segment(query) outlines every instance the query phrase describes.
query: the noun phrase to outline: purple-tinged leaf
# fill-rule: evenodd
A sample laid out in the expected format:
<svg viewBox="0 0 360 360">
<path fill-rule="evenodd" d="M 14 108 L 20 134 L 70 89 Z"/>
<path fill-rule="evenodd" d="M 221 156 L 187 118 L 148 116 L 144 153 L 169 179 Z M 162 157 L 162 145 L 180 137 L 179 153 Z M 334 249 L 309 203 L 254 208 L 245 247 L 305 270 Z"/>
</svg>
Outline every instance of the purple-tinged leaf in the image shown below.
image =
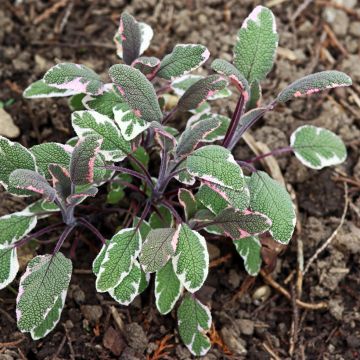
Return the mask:
<svg viewBox="0 0 360 360">
<path fill-rule="evenodd" d="M 55 190 L 59 198 L 60 198 L 64 203 L 66 199 L 71 193 L 71 183 L 69 171 L 65 168 L 57 164 L 50 164 L 48 168 L 50 173 L 52 177 L 53 187 Z"/>
<path fill-rule="evenodd" d="M 94 168 L 96 156 L 100 149 L 103 139 L 95 135 L 91 135 L 83 138 L 80 138 L 72 154 L 70 165 L 70 177 L 72 182 L 76 185 L 82 185 L 89 184 L 93 183 L 94 179 Z"/>
<path fill-rule="evenodd" d="M 158 69 L 160 64 L 160 60 L 158 58 L 154 57 L 147 57 L 143 56 L 145 57 L 140 57 L 133 61 L 134 62 L 130 65 L 140 71 L 148 78 L 152 78 L 154 76 Z"/>
<path fill-rule="evenodd" d="M 134 111 L 136 116 L 140 117 L 149 122 L 154 121 L 160 122 L 162 118 L 162 114 L 154 87 L 149 81 L 144 74 L 143 74 L 138 70 L 126 65 L 118 64 L 112 66 L 109 70 L 109 74 L 121 94 L 129 105 Z"/>
<path fill-rule="evenodd" d="M 227 80 L 223 77 L 219 75 L 212 75 L 202 79 L 201 79 L 188 88 L 178 102 L 178 106 L 179 110 L 184 111 L 195 109 L 210 97 L 214 95 L 218 91 L 224 89 L 228 84 Z"/>
<path fill-rule="evenodd" d="M 50 186 L 45 178 L 39 174 L 34 171 L 26 169 L 17 169 L 10 174 L 9 181 L 9 186 L 10 190 L 15 189 L 25 190 L 42 195 L 46 199 L 51 202 L 55 200 L 56 196 L 55 190 Z"/>
<path fill-rule="evenodd" d="M 286 102 L 293 98 L 309 95 L 325 90 L 340 87 L 351 86 L 352 82 L 351 78 L 347 75 L 345 73 L 333 70 L 324 71 L 309 75 L 297 80 L 281 91 L 277 98 L 278 102 Z"/>
<path fill-rule="evenodd" d="M 177 144 L 177 142 L 174 136 L 167 131 L 165 127 L 156 122 L 152 122 L 150 127 L 154 130 L 155 134 L 155 139 L 162 149 L 166 149 L 168 151 L 172 150 Z"/>
</svg>

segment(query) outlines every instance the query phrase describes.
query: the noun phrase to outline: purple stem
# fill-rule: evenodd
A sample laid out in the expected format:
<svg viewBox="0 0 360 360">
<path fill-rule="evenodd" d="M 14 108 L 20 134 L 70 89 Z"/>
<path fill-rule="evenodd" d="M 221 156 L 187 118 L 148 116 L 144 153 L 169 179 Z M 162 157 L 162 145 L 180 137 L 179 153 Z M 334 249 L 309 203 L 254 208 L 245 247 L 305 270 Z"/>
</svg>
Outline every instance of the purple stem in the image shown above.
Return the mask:
<svg viewBox="0 0 360 360">
<path fill-rule="evenodd" d="M 249 163 L 245 161 L 241 161 L 237 160 L 236 162 L 241 166 L 239 167 L 244 167 L 251 171 L 252 172 L 256 172 L 257 170 L 254 166 Z"/>
<path fill-rule="evenodd" d="M 150 174 L 143 164 L 135 157 L 131 154 L 127 154 L 128 158 L 130 159 L 134 162 L 141 168 L 143 172 L 150 182 L 151 183 L 152 183 L 151 176 Z"/>
<path fill-rule="evenodd" d="M 238 126 L 244 107 L 245 102 L 244 97 L 241 93 L 234 112 L 228 129 L 226 134 L 222 145 L 226 148 L 228 148 L 229 144 L 230 144 L 233 137 Z"/>
<path fill-rule="evenodd" d="M 72 224 L 72 225 L 67 226 L 64 230 L 59 239 L 53 251 L 53 255 L 55 255 L 60 249 L 64 242 L 65 241 L 72 231 L 76 226 L 76 224 Z"/>
<path fill-rule="evenodd" d="M 105 244 L 106 240 L 103 236 L 98 230 L 97 228 L 96 228 L 89 222 L 84 218 L 79 218 L 78 221 L 89 230 L 97 237 L 101 240 L 102 244 Z"/>
<path fill-rule="evenodd" d="M 108 170 L 112 170 L 120 172 L 129 174 L 130 175 L 138 178 L 148 183 L 149 186 L 153 187 L 153 185 L 149 178 L 148 177 L 138 172 L 137 171 L 122 167 L 113 165 L 110 165 L 102 167 Z"/>
<path fill-rule="evenodd" d="M 171 119 L 178 109 L 176 105 L 172 110 L 167 113 L 167 114 L 163 119 L 161 123 L 163 125 L 164 125 Z"/>
<path fill-rule="evenodd" d="M 181 224 L 183 221 L 180 215 L 179 214 L 172 205 L 167 199 L 161 199 L 161 203 L 167 208 L 168 208 L 173 215 L 176 219 L 177 223 Z"/>
<path fill-rule="evenodd" d="M 294 149 L 290 146 L 286 146 L 288 147 L 284 147 L 276 149 L 275 149 L 267 153 L 262 154 L 245 161 L 245 163 L 253 163 L 258 161 L 269 156 L 274 156 L 279 155 L 285 153 L 292 152 L 293 150 Z"/>
</svg>

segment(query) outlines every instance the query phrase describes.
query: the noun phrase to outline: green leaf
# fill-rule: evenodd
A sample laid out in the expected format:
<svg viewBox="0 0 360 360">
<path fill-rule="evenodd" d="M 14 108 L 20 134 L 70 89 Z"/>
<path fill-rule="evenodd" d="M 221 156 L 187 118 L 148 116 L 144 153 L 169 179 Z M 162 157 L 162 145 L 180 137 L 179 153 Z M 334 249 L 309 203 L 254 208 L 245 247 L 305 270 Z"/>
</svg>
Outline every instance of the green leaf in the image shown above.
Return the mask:
<svg viewBox="0 0 360 360">
<path fill-rule="evenodd" d="M 26 98 L 32 99 L 35 98 L 41 98 L 60 97 L 64 97 L 71 96 L 78 93 L 76 90 L 70 89 L 60 89 L 56 87 L 46 84 L 44 80 L 42 79 L 33 83 L 24 90 L 23 95 Z"/>
<path fill-rule="evenodd" d="M 247 208 L 249 203 L 249 193 L 246 186 L 242 170 L 235 161 L 230 151 L 220 146 L 214 145 L 210 145 L 201 148 L 192 153 L 187 159 L 187 168 L 190 174 L 200 179 L 205 184 L 218 193 L 232 206 L 237 209 L 243 210 Z"/>
<path fill-rule="evenodd" d="M 168 261 L 156 274 L 155 281 L 155 290 L 156 306 L 159 311 L 163 316 L 167 314 L 174 308 L 175 304 L 181 295 L 183 288 L 174 271 L 172 261 Z"/>
<path fill-rule="evenodd" d="M 56 303 L 58 298 L 66 294 L 70 281 L 72 270 L 72 265 L 71 260 L 65 258 L 63 254 L 59 253 L 53 255 L 47 255 L 37 256 L 31 260 L 28 264 L 26 271 L 23 275 L 20 280 L 19 290 L 17 298 L 17 307 L 16 311 L 18 328 L 23 332 L 32 330 L 39 326 L 44 320 Z"/>
<path fill-rule="evenodd" d="M 164 58 L 161 62 L 157 75 L 159 77 L 168 80 L 172 80 L 196 69 L 204 63 L 208 58 L 210 54 L 208 50 L 205 46 L 201 45 L 193 44 L 180 44 L 175 46 L 172 52 L 164 57 Z"/>
<path fill-rule="evenodd" d="M 109 291 L 109 294 L 118 302 L 122 305 L 129 305 L 139 293 L 139 289 L 142 277 L 142 273 L 139 262 L 135 260 L 132 265 L 132 267 L 128 275 L 126 275 L 122 281 L 114 288 Z"/>
<path fill-rule="evenodd" d="M 198 75 L 188 74 L 183 76 L 172 81 L 171 86 L 172 89 L 177 96 L 182 96 L 185 92 L 187 90 L 194 84 L 201 79 L 204 79 L 204 76 Z"/>
<path fill-rule="evenodd" d="M 248 210 L 243 211 L 239 211 L 232 208 L 227 208 L 222 211 L 212 220 L 212 224 L 219 226 L 223 229 L 226 235 L 230 237 L 234 240 L 241 239 L 247 237 L 251 235 L 258 235 L 263 233 L 267 231 L 271 226 L 271 220 L 266 216 L 260 213 L 256 212 L 252 212 Z"/>
<path fill-rule="evenodd" d="M 101 152 L 107 161 L 120 161 L 124 159 L 127 153 L 131 153 L 130 143 L 126 141 L 114 123 L 112 119 L 95 111 L 80 111 L 72 113 L 72 125 L 76 134 L 80 137 L 86 137 L 89 135 L 99 135 L 103 140 L 101 147 Z"/>
<path fill-rule="evenodd" d="M 149 154 L 144 147 L 140 146 L 136 149 L 136 150 L 132 152 L 133 157 L 134 157 L 147 169 L 149 164 L 150 158 Z M 143 170 L 141 168 L 134 160 L 130 159 L 129 159 L 130 164 L 133 169 L 140 172 Z"/>
<path fill-rule="evenodd" d="M 21 210 L 21 214 L 29 216 L 33 216 L 36 215 L 37 219 L 41 219 L 50 216 L 50 215 L 45 213 L 57 212 L 60 211 L 59 207 L 54 203 L 53 202 L 49 202 L 43 199 L 41 199 L 26 207 L 22 212 Z"/>
<path fill-rule="evenodd" d="M 137 59 L 132 63 L 132 67 L 139 70 L 142 73 L 149 78 L 149 79 L 153 77 L 157 71 L 160 65 L 160 61 L 158 58 L 154 57 L 147 57 L 143 56 L 145 57 L 140 57 Z"/>
<path fill-rule="evenodd" d="M 101 265 L 105 257 L 106 253 L 107 250 L 110 243 L 110 240 L 106 240 L 106 241 L 101 248 L 98 254 L 94 260 L 92 264 L 92 268 L 93 272 L 96 276 L 99 274 Z"/>
<path fill-rule="evenodd" d="M 98 95 L 104 92 L 104 86 L 99 75 L 89 68 L 83 65 L 70 63 L 61 63 L 48 70 L 43 79 L 46 84 L 60 89 L 72 91 L 72 94 L 85 93 L 85 94 Z"/>
<path fill-rule="evenodd" d="M 69 169 L 72 147 L 65 145 L 53 142 L 49 142 L 33 146 L 30 150 L 35 157 L 37 167 L 41 170 L 43 174 L 47 179 L 51 179 L 51 175 L 48 169 L 50 164 L 56 164 L 67 169 Z"/>
<path fill-rule="evenodd" d="M 80 93 L 82 94 L 76 94 L 72 96 L 71 97 L 68 102 L 71 111 L 79 111 L 84 110 L 86 109 L 82 102 L 85 97 L 89 95 L 84 94 Z"/>
<path fill-rule="evenodd" d="M 184 160 L 178 167 L 179 173 L 177 173 L 174 178 L 183 184 L 188 185 L 192 185 L 194 184 L 196 180 L 194 176 L 191 175 L 187 169 L 187 160 Z"/>
<path fill-rule="evenodd" d="M 253 211 L 257 211 L 267 216 L 272 221 L 272 225 L 269 231 L 274 239 L 275 240 L 281 243 L 287 244 L 291 239 L 296 223 L 296 214 L 290 196 L 286 190 L 281 184 L 274 180 L 266 173 L 261 171 L 257 171 L 252 174 L 248 184 L 250 192 L 250 207 Z"/>
<path fill-rule="evenodd" d="M 32 330 L 30 333 L 33 340 L 37 340 L 44 337 L 53 330 L 59 321 L 61 316 L 62 311 L 65 303 L 66 295 L 67 291 L 64 291 L 57 299 L 54 305 L 48 313 L 42 323 Z"/>
<path fill-rule="evenodd" d="M 141 278 L 139 286 L 138 293 L 139 294 L 143 293 L 148 287 L 150 282 L 150 274 L 145 273 L 142 269 L 141 272 Z"/>
<path fill-rule="evenodd" d="M 178 242 L 175 255 L 172 259 L 176 275 L 180 281 L 189 292 L 193 293 L 200 289 L 207 278 L 209 263 L 209 256 L 205 239 L 197 232 L 193 230 L 187 225 L 183 223 L 179 226 Z"/>
<path fill-rule="evenodd" d="M 293 98 L 309 95 L 322 91 L 334 88 L 340 87 L 351 86 L 352 82 L 351 78 L 347 75 L 345 73 L 333 70 L 329 70 L 316 73 L 309 75 L 297 80 L 281 91 L 277 98 L 277 101 L 282 102 L 286 102 Z"/>
<path fill-rule="evenodd" d="M 192 192 L 189 190 L 182 188 L 180 188 L 178 192 L 178 197 L 180 205 L 183 207 L 186 219 L 188 220 L 192 218 L 196 212 L 197 210 L 197 203 L 195 198 Z"/>
<path fill-rule="evenodd" d="M 260 104 L 262 96 L 262 90 L 259 82 L 254 80 L 250 87 L 250 97 L 247 103 L 246 104 L 246 111 L 247 111 L 258 108 Z"/>
<path fill-rule="evenodd" d="M 123 103 L 116 106 L 113 110 L 115 123 L 117 124 L 120 129 L 122 135 L 126 141 L 130 141 L 137 137 L 140 134 L 150 127 L 151 123 L 146 121 L 142 118 L 135 115 L 134 111 L 125 103 Z"/>
<path fill-rule="evenodd" d="M 210 97 L 214 95 L 218 91 L 224 89 L 227 85 L 227 80 L 223 77 L 219 75 L 211 75 L 207 77 L 199 80 L 188 88 L 180 99 L 178 103 L 178 109 L 182 111 L 186 111 L 194 109 L 201 105 L 205 101 Z"/>
<path fill-rule="evenodd" d="M 7 247 L 13 244 L 24 237 L 34 229 L 37 223 L 37 219 L 36 216 L 31 216 L 25 211 L 23 212 L 17 212 L 0 217 L 0 249 Z"/>
<path fill-rule="evenodd" d="M 171 227 L 173 222 L 173 218 L 171 213 L 169 209 L 163 206 L 160 206 L 157 208 L 158 212 L 154 211 L 151 215 L 149 219 L 149 225 L 150 225 L 152 229 Z"/>
<path fill-rule="evenodd" d="M 308 167 L 315 169 L 321 169 L 324 167 L 340 164 L 346 160 L 347 154 L 346 147 L 340 138 L 332 132 L 328 130 L 310 125 L 305 125 L 298 128 L 291 136 L 290 142 L 294 152 L 299 161 Z"/>
<path fill-rule="evenodd" d="M 4 137 L 0 136 L 0 153 L 1 157 L 0 166 L 0 183 L 7 191 L 8 187 L 9 177 L 12 172 L 17 169 L 27 169 L 36 171 L 37 169 L 35 161 L 35 158 L 31 152 L 21 145 L 19 143 L 13 142 Z M 20 190 L 12 189 L 14 195 L 31 195 L 31 193 Z"/>
<path fill-rule="evenodd" d="M 211 343 L 206 333 L 209 332 L 212 320 L 211 314 L 208 308 L 190 294 L 187 294 L 179 307 L 177 313 L 179 333 L 184 343 L 193 355 L 198 356 L 203 356 L 211 349 Z"/>
<path fill-rule="evenodd" d="M 229 206 L 228 202 L 216 191 L 214 190 L 210 187 L 205 184 L 202 184 L 199 189 L 195 196 L 197 201 L 199 202 L 208 209 L 215 215 L 217 215 L 218 214 Z"/>
<path fill-rule="evenodd" d="M 124 278 L 130 273 L 135 258 L 139 255 L 141 248 L 141 242 L 142 244 L 140 233 L 133 228 L 126 228 L 128 229 L 123 229 L 113 236 L 107 248 L 97 276 L 96 285 L 97 292 L 105 292 L 111 290 L 121 283 Z"/>
<path fill-rule="evenodd" d="M 259 81 L 263 80 L 271 69 L 273 65 L 276 50 L 278 42 L 278 35 L 276 31 L 276 25 L 275 18 L 270 9 L 262 6 L 257 6 L 245 20 L 237 36 L 237 41 L 234 50 L 234 63 L 238 70 L 243 74 L 250 84 L 254 81 Z"/>
<path fill-rule="evenodd" d="M 149 232 L 144 243 L 143 244 L 141 254 L 139 258 L 141 265 L 145 272 L 150 273 L 155 272 L 161 269 L 168 261 L 174 254 L 176 249 L 178 238 L 178 232 L 173 228 L 157 228 L 159 229 L 154 229 Z"/>
<path fill-rule="evenodd" d="M 8 286 L 15 278 L 18 272 L 19 268 L 19 264 L 17 256 L 17 248 L 11 249 L 0 249 L 0 290 Z"/>
<path fill-rule="evenodd" d="M 119 90 L 126 100 L 129 106 L 134 110 L 136 115 L 149 122 L 154 121 L 160 122 L 163 116 L 159 105 L 154 87 L 144 75 L 138 70 L 126 65 L 118 64 L 112 66 L 109 70 L 109 75 Z"/>
<path fill-rule="evenodd" d="M 261 244 L 259 240 L 256 236 L 250 236 L 248 237 L 233 241 L 234 242 L 236 249 L 240 255 L 243 259 L 245 268 L 249 275 L 256 276 L 259 272 L 261 268 L 262 259 L 261 258 Z"/>
</svg>

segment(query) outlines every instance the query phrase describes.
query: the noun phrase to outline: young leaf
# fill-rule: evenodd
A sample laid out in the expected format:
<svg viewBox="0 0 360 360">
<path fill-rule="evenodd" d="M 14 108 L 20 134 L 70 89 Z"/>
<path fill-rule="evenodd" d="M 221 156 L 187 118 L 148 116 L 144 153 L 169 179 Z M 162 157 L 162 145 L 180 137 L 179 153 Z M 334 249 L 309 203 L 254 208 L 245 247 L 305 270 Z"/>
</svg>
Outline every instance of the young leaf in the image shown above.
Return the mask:
<svg viewBox="0 0 360 360">
<path fill-rule="evenodd" d="M 346 160 L 347 154 L 346 147 L 340 138 L 332 132 L 328 130 L 310 125 L 305 125 L 298 128 L 291 136 L 290 142 L 294 152 L 299 161 L 308 167 L 315 169 L 322 169 L 323 167 L 340 164 Z"/>
<path fill-rule="evenodd" d="M 149 219 L 149 224 L 152 229 L 171 227 L 173 222 L 173 218 L 171 212 L 167 208 L 163 206 L 159 206 L 156 211 L 152 212 L 152 213 Z"/>
<path fill-rule="evenodd" d="M 37 223 L 37 217 L 29 215 L 25 212 L 17 212 L 0 217 L 0 249 L 5 248 L 13 244 L 24 237 L 34 229 Z"/>
<path fill-rule="evenodd" d="M 351 86 L 352 82 L 351 78 L 347 75 L 345 73 L 333 70 L 329 70 L 316 73 L 309 75 L 297 80 L 281 91 L 277 98 L 278 102 L 286 102 L 293 98 L 309 95 L 325 90 L 340 87 Z"/>
<path fill-rule="evenodd" d="M 33 329 L 30 333 L 33 340 L 37 340 L 44 337 L 53 330 L 59 321 L 61 316 L 62 311 L 64 306 L 67 292 L 66 288 L 57 299 L 54 305 L 48 313 L 42 323 Z"/>
<path fill-rule="evenodd" d="M 186 111 L 197 108 L 200 105 L 210 97 L 214 95 L 218 91 L 224 89 L 227 85 L 227 80 L 223 77 L 219 75 L 211 75 L 207 77 L 199 80 L 188 88 L 180 99 L 177 106 L 182 111 Z"/>
<path fill-rule="evenodd" d="M 249 85 L 246 79 L 242 73 L 233 65 L 225 60 L 217 59 L 212 62 L 211 67 L 212 69 L 222 75 L 227 76 L 230 80 L 238 89 L 244 96 L 245 102 L 248 100 L 250 93 Z"/>
<path fill-rule="evenodd" d="M 275 240 L 281 243 L 287 244 L 290 240 L 292 236 L 296 222 L 296 214 L 290 196 L 286 190 L 281 184 L 269 177 L 267 173 L 261 171 L 257 171 L 252 174 L 248 184 L 250 192 L 250 208 L 261 213 L 266 215 L 272 222 L 272 224 L 269 231 L 274 239 Z"/>
<path fill-rule="evenodd" d="M 196 69 L 204 63 L 208 58 L 210 54 L 208 50 L 205 46 L 201 45 L 193 44 L 177 44 L 171 53 L 165 56 L 161 62 L 157 75 L 159 77 L 168 80 L 172 80 Z"/>
<path fill-rule="evenodd" d="M 154 87 L 145 76 L 140 71 L 127 65 L 119 64 L 117 65 L 113 65 L 109 70 L 109 75 L 117 87 L 120 92 L 125 98 L 130 107 L 134 110 L 136 115 L 149 122 L 154 121 L 160 122 L 162 118 L 162 114 Z"/>
<path fill-rule="evenodd" d="M 182 134 L 178 142 L 178 145 L 176 149 L 176 157 L 186 157 L 196 149 L 197 145 L 201 142 L 210 134 L 220 126 L 220 121 L 216 118 L 209 118 L 205 121 L 201 121 L 187 128 Z"/>
<path fill-rule="evenodd" d="M 9 191 L 13 193 L 18 190 L 25 190 L 29 192 L 39 194 L 43 196 L 47 200 L 53 202 L 56 198 L 56 193 L 54 189 L 50 186 L 45 178 L 41 175 L 34 171 L 25 169 L 17 169 L 10 174 L 9 179 Z"/>
<path fill-rule="evenodd" d="M 140 254 L 142 240 L 139 231 L 135 231 L 135 228 L 129 228 L 127 229 L 123 229 L 113 236 L 108 245 L 105 251 L 105 254 L 98 273 L 96 283 L 96 289 L 100 292 L 105 292 L 111 290 L 121 283 L 124 278 L 130 273 L 134 260 Z"/>
<path fill-rule="evenodd" d="M 145 57 L 140 57 L 134 61 L 134 62 L 130 65 L 136 69 L 137 69 L 143 73 L 146 77 L 151 78 L 154 76 L 158 69 L 160 65 L 160 61 L 158 58 L 154 57 L 147 57 L 143 56 Z"/>
<path fill-rule="evenodd" d="M 247 103 L 246 102 L 246 106 L 245 110 L 247 111 L 251 110 L 260 106 L 260 104 L 262 96 L 262 90 L 259 82 L 255 80 L 251 85 L 250 88 L 250 97 Z"/>
<path fill-rule="evenodd" d="M 144 243 L 143 244 L 141 254 L 139 258 L 141 265 L 145 272 L 150 273 L 155 272 L 161 269 L 168 261 L 174 254 L 176 249 L 178 238 L 178 231 L 172 228 L 157 228 L 159 229 L 154 229 L 149 232 Z"/>
<path fill-rule="evenodd" d="M 16 311 L 18 328 L 23 332 L 31 331 L 40 325 L 54 306 L 59 296 L 63 296 L 63 293 L 67 291 L 72 273 L 72 265 L 71 260 L 67 259 L 63 254 L 59 253 L 53 255 L 47 255 L 37 256 L 31 260 L 28 264 L 26 271 L 23 275 L 20 280 L 19 290 L 17 298 L 17 306 Z"/>
<path fill-rule="evenodd" d="M 53 187 L 55 190 L 59 198 L 60 199 L 64 202 L 66 201 L 67 197 L 71 194 L 71 190 L 72 184 L 71 185 L 70 175 L 67 169 L 60 166 L 61 165 L 55 164 L 50 164 L 49 167 L 49 172 L 51 173 L 52 177 Z"/>
<path fill-rule="evenodd" d="M 172 259 L 175 272 L 180 281 L 189 292 L 193 293 L 200 289 L 207 277 L 209 264 L 209 256 L 205 239 L 197 232 L 189 228 L 189 226 L 184 223 L 180 225 L 178 237 L 178 242 L 175 255 Z"/>
<path fill-rule="evenodd" d="M 185 216 L 187 220 L 191 219 L 193 217 L 197 210 L 197 203 L 195 198 L 192 192 L 186 189 L 182 188 L 180 188 L 178 192 L 178 196 L 179 202 L 183 208 L 184 210 Z"/>
<path fill-rule="evenodd" d="M 136 116 L 133 110 L 125 102 L 116 106 L 113 110 L 115 123 L 117 124 L 120 129 L 122 135 L 126 141 L 131 141 L 148 128 L 152 124 L 146 121 L 142 118 Z"/>
<path fill-rule="evenodd" d="M 0 290 L 8 286 L 15 278 L 18 272 L 19 268 L 19 264 L 17 256 L 17 248 L 11 249 L 0 249 Z"/>
<path fill-rule="evenodd" d="M 69 146 L 53 142 L 49 142 L 33 146 L 30 150 L 35 157 L 36 164 L 43 174 L 46 179 L 50 179 L 51 175 L 48 169 L 49 164 L 57 164 L 67 169 L 69 168 L 71 153 L 73 149 Z"/>
<path fill-rule="evenodd" d="M 131 15 L 127 13 L 123 13 L 121 16 L 119 30 L 119 34 L 121 38 L 122 44 L 122 56 L 125 63 L 129 65 L 136 59 L 140 56 L 141 37 L 140 28 L 137 22 Z"/>
<path fill-rule="evenodd" d="M 184 343 L 193 355 L 198 356 L 203 356 L 210 350 L 211 344 L 210 340 L 206 334 L 210 329 L 212 318 L 209 309 L 194 297 L 187 293 L 179 307 L 177 313 L 179 333 Z"/>
<path fill-rule="evenodd" d="M 131 152 L 130 143 L 126 141 L 114 123 L 112 119 L 95 111 L 79 111 L 72 114 L 72 125 L 76 134 L 80 137 L 86 137 L 89 135 L 95 135 L 100 136 L 103 140 L 101 147 L 101 152 L 107 161 L 120 161 L 124 159 L 127 153 Z"/>
<path fill-rule="evenodd" d="M 73 151 L 70 164 L 70 177 L 72 182 L 76 185 L 81 185 L 92 184 L 94 180 L 94 168 L 96 156 L 100 149 L 103 139 L 96 135 L 91 135 L 84 137 L 79 139 L 79 140 Z"/>
<path fill-rule="evenodd" d="M 60 89 L 56 87 L 46 84 L 44 80 L 42 79 L 33 83 L 29 86 L 27 87 L 23 93 L 23 96 L 30 99 L 37 98 L 63 97 L 71 96 L 78 93 L 78 91 L 70 89 Z"/>
<path fill-rule="evenodd" d="M 278 35 L 276 31 L 276 25 L 275 18 L 270 9 L 262 6 L 257 6 L 245 20 L 237 36 L 237 41 L 234 50 L 234 63 L 238 70 L 243 74 L 250 84 L 254 81 L 259 81 L 263 80 L 271 69 L 273 65 L 276 50 L 278 42 Z"/>
<path fill-rule="evenodd" d="M 261 268 L 262 259 L 261 258 L 261 244 L 259 240 L 256 236 L 250 236 L 238 240 L 234 240 L 235 247 L 238 252 L 243 259 L 245 268 L 249 275 L 256 276 L 259 272 Z"/>
<path fill-rule="evenodd" d="M 72 91 L 74 94 L 83 93 L 93 95 L 98 95 L 104 92 L 104 86 L 99 75 L 89 68 L 83 65 L 68 63 L 61 63 L 48 70 L 43 79 L 46 84 L 60 89 Z"/>
<path fill-rule="evenodd" d="M 31 152 L 21 145 L 19 143 L 13 142 L 4 137 L 0 136 L 0 153 L 1 157 L 0 166 L 0 184 L 3 185 L 6 190 L 8 189 L 9 177 L 12 172 L 17 169 L 27 169 L 36 171 L 37 169 L 34 156 Z M 31 195 L 31 193 L 17 190 L 13 189 L 15 195 Z"/>
<path fill-rule="evenodd" d="M 217 215 L 212 221 L 212 223 L 221 227 L 224 231 L 226 235 L 230 237 L 234 240 L 245 238 L 251 235 L 258 235 L 263 233 L 267 231 L 271 226 L 271 220 L 266 216 L 260 213 L 256 212 L 252 212 L 248 210 L 243 211 L 239 211 L 232 208 L 227 208 Z"/>
<path fill-rule="evenodd" d="M 139 289 L 142 276 L 142 273 L 139 262 L 135 260 L 132 265 L 132 267 L 128 275 L 124 277 L 124 279 L 114 288 L 109 291 L 109 294 L 118 302 L 122 305 L 129 305 L 139 293 Z"/>
<path fill-rule="evenodd" d="M 229 150 L 217 145 L 210 145 L 201 148 L 192 153 L 187 159 L 187 168 L 190 174 L 198 178 L 207 185 L 217 192 L 232 206 L 237 209 L 242 210 L 247 209 L 249 202 L 249 194 L 245 183 L 243 174 L 241 169 L 235 161 Z"/>
<path fill-rule="evenodd" d="M 162 315 L 168 314 L 173 308 L 175 304 L 181 295 L 183 288 L 174 271 L 172 261 L 168 261 L 156 274 L 155 281 L 155 290 L 156 306 L 159 311 Z"/>
</svg>

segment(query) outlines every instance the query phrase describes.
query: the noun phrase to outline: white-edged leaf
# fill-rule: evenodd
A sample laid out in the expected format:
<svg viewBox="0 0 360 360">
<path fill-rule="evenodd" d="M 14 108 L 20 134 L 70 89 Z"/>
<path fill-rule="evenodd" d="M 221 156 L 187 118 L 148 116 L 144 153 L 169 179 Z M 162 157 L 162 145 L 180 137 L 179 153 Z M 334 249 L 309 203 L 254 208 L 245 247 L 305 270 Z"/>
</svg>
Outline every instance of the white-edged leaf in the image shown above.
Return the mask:
<svg viewBox="0 0 360 360">
<path fill-rule="evenodd" d="M 180 188 L 178 192 L 178 199 L 181 206 L 183 207 L 186 219 L 188 220 L 192 218 L 196 212 L 197 210 L 197 202 L 193 194 L 190 190 L 182 188 Z"/>
<path fill-rule="evenodd" d="M 256 276 L 259 272 L 261 268 L 262 259 L 261 258 L 261 244 L 257 236 L 252 236 L 233 241 L 238 252 L 243 259 L 245 268 L 249 275 Z"/>
<path fill-rule="evenodd" d="M 160 65 L 160 61 L 158 58 L 154 57 L 150 57 L 142 56 L 144 57 L 140 57 L 133 61 L 134 62 L 130 65 L 140 71 L 147 77 L 150 79 L 155 75 Z"/>
<path fill-rule="evenodd" d="M 0 249 L 0 290 L 4 288 L 10 284 L 15 278 L 18 272 L 19 268 L 19 264 L 17 256 L 17 248 L 11 249 Z"/>
<path fill-rule="evenodd" d="M 42 79 L 35 82 L 30 85 L 24 90 L 23 95 L 26 98 L 32 99 L 37 98 L 63 97 L 71 96 L 75 94 L 78 94 L 78 91 L 71 89 L 60 89 L 56 87 L 46 84 L 44 80 Z"/>
</svg>

